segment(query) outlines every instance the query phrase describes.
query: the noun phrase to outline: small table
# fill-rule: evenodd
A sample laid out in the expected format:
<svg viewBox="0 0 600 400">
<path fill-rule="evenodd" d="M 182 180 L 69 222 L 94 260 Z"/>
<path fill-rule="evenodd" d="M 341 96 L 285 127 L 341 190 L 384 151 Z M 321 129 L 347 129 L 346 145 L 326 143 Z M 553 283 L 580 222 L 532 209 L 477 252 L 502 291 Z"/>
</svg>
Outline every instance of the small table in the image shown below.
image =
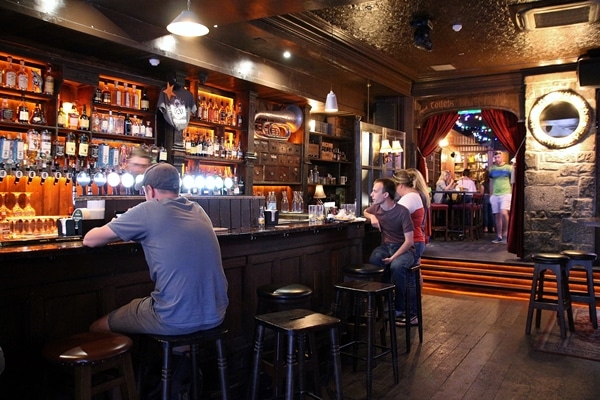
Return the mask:
<svg viewBox="0 0 600 400">
<path fill-rule="evenodd" d="M 431 192 L 432 196 L 435 194 L 444 194 L 444 197 L 448 200 L 447 202 L 450 214 L 450 220 L 451 222 L 448 231 L 449 234 L 456 234 L 459 240 L 464 240 L 465 236 L 465 218 L 463 214 L 460 218 L 461 220 L 458 225 L 454 225 L 454 205 L 460 205 L 464 207 L 465 204 L 467 204 L 467 197 L 470 197 L 472 202 L 473 195 L 479 192 L 477 192 L 454 190 L 443 190 L 441 191 L 437 190 Z"/>
</svg>

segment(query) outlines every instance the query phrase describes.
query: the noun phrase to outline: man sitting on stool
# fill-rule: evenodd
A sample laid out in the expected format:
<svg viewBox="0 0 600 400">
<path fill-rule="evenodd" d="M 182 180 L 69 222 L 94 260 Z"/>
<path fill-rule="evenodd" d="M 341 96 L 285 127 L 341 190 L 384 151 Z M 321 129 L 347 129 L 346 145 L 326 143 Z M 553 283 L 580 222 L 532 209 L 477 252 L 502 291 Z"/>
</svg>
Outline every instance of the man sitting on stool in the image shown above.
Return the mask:
<svg viewBox="0 0 600 400">
<path fill-rule="evenodd" d="M 364 211 L 365 217 L 369 219 L 372 226 L 378 229 L 381 233 L 381 245 L 372 251 L 369 262 L 386 269 L 386 276 L 390 277 L 396 288 L 395 302 L 396 324 L 401 326 L 406 324 L 405 294 L 409 269 L 415 262 L 415 250 L 413 240 L 413 224 L 407 208 L 395 202 L 396 186 L 392 180 L 386 178 L 375 180 L 371 194 L 372 205 Z M 409 320 L 412 325 L 417 323 L 415 298 L 410 300 Z"/>
</svg>

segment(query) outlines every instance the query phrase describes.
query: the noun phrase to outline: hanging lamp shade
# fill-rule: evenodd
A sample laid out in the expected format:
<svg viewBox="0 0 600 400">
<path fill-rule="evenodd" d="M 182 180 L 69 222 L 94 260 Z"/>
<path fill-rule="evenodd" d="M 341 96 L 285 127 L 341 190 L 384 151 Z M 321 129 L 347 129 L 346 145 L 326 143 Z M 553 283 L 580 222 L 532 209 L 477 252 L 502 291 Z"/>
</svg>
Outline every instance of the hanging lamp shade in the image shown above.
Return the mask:
<svg viewBox="0 0 600 400">
<path fill-rule="evenodd" d="M 206 35 L 209 31 L 208 27 L 207 27 L 201 23 L 199 17 L 195 13 L 190 10 L 190 0 L 187 0 L 187 10 L 183 10 L 167 27 L 167 30 L 173 34 L 188 37 L 196 37 Z"/>
<path fill-rule="evenodd" d="M 337 99 L 335 93 L 331 90 L 328 94 L 326 99 L 325 106 L 325 112 L 337 112 L 338 110 L 338 106 Z"/>
</svg>

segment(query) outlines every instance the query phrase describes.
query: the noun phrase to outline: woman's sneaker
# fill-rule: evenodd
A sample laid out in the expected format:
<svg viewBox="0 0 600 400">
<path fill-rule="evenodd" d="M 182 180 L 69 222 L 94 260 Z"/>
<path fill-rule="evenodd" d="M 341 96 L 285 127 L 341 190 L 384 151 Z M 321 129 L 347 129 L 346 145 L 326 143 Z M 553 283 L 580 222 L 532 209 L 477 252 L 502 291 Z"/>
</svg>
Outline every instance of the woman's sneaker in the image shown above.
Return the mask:
<svg viewBox="0 0 600 400">
<path fill-rule="evenodd" d="M 400 317 L 402 318 L 397 318 L 395 323 L 397 327 L 398 326 L 406 326 L 406 317 Z M 417 326 L 419 322 L 418 319 L 419 318 L 415 315 L 410 318 L 410 325 L 413 326 Z"/>
<path fill-rule="evenodd" d="M 497 237 L 496 239 L 491 242 L 495 244 L 505 243 L 507 243 L 503 241 L 502 237 Z"/>
</svg>

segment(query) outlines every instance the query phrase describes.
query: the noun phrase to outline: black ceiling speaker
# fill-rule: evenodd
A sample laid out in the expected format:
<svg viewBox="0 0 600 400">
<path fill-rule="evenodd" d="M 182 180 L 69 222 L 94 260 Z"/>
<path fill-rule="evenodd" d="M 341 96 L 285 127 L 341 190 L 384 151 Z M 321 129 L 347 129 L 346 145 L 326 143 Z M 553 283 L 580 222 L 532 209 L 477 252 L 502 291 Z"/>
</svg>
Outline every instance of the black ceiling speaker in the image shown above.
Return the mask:
<svg viewBox="0 0 600 400">
<path fill-rule="evenodd" d="M 427 51 L 431 51 L 433 46 L 430 36 L 431 30 L 433 30 L 433 25 L 428 17 L 416 17 L 410 22 L 411 27 L 415 29 L 414 36 L 414 45 L 419 49 Z"/>
<path fill-rule="evenodd" d="M 596 57 L 594 58 L 582 58 L 578 60 L 577 65 L 577 74 L 580 87 L 589 86 L 596 87 L 600 87 L 600 57 Z"/>
</svg>

